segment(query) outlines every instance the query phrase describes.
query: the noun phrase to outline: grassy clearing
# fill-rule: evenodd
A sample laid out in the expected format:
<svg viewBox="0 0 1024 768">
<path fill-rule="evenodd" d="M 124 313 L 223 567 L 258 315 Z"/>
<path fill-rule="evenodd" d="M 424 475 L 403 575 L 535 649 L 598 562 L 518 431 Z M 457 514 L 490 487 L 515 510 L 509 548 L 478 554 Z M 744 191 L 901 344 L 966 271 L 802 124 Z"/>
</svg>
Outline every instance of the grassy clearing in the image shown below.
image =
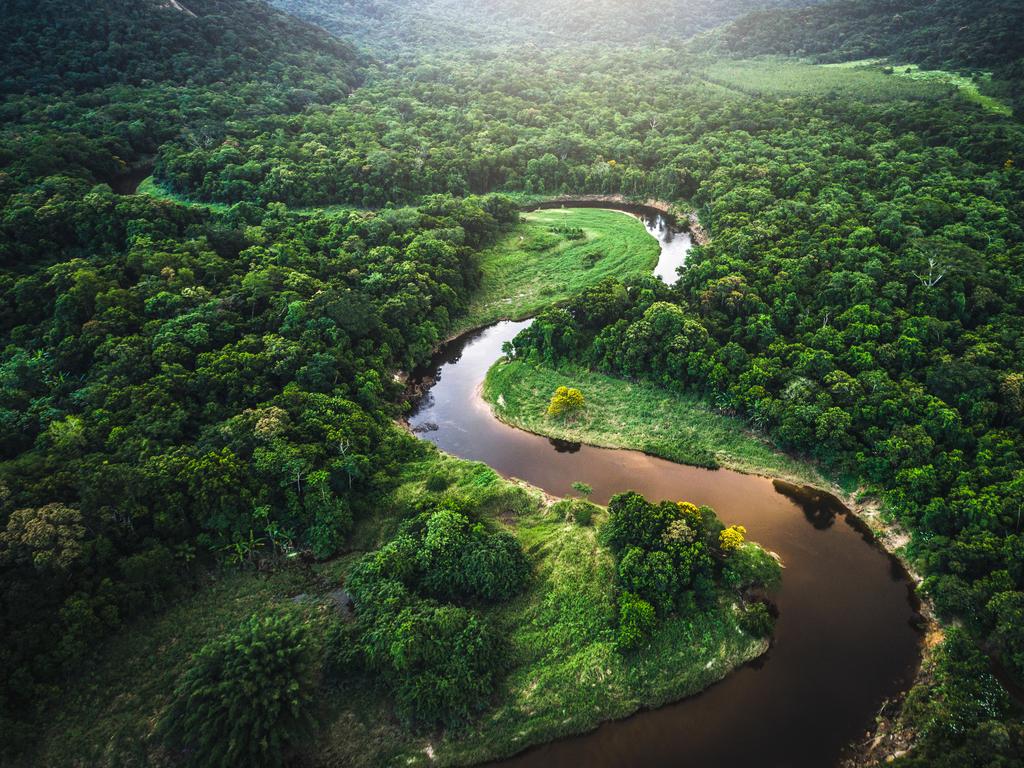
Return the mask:
<svg viewBox="0 0 1024 768">
<path fill-rule="evenodd" d="M 212 212 L 225 213 L 233 207 L 229 204 L 198 201 L 170 191 L 160 186 L 152 175 L 141 181 L 135 193 L 161 199 L 168 200 L 187 207 L 204 208 Z M 333 214 L 356 210 L 355 206 L 341 205 L 333 205 L 320 207 L 301 207 L 287 209 L 293 213 L 308 215 L 313 214 Z"/>
<path fill-rule="evenodd" d="M 621 278 L 650 274 L 657 262 L 661 246 L 646 231 L 641 222 L 620 212 L 597 209 L 551 209 L 531 212 L 499 242 L 481 253 L 482 284 L 474 297 L 461 327 L 471 328 L 501 319 L 522 319 L 608 276 Z M 570 239 L 564 232 L 576 229 L 583 231 L 582 239 Z"/>
<path fill-rule="evenodd" d="M 705 68 L 700 74 L 709 81 L 755 96 L 817 96 L 831 93 L 854 96 L 868 102 L 881 102 L 904 99 L 938 100 L 949 96 L 950 83 L 926 79 L 916 79 L 887 75 L 878 67 L 835 67 L 818 65 L 776 57 L 763 57 L 749 60 L 721 60 Z"/>
<path fill-rule="evenodd" d="M 500 362 L 491 368 L 484 383 L 483 395 L 501 419 L 515 426 L 543 435 L 600 446 L 630 448 L 685 464 L 713 467 L 717 466 L 821 485 L 823 480 L 814 468 L 777 450 L 767 441 L 751 432 L 742 420 L 713 412 L 696 396 L 675 394 L 650 384 L 638 384 L 569 365 L 555 369 L 519 361 Z M 583 392 L 587 402 L 583 412 L 568 419 L 549 418 L 546 414 L 546 407 L 555 388 L 562 385 L 577 387 Z"/>
<path fill-rule="evenodd" d="M 614 651 L 614 566 L 610 554 L 597 543 L 596 528 L 568 522 L 548 504 L 539 491 L 506 481 L 485 465 L 447 457 L 425 446 L 423 460 L 407 464 L 387 507 L 377 518 L 363 522 L 355 537 L 367 549 L 390 537 L 399 521 L 425 502 L 452 492 L 472 500 L 486 517 L 508 528 L 522 541 L 537 574 L 527 592 L 509 603 L 490 609 L 490 617 L 510 643 L 509 674 L 493 708 L 465 730 L 445 733 L 412 733 L 394 718 L 386 694 L 367 685 L 322 690 L 319 738 L 305 750 L 308 764 L 318 766 L 465 765 L 509 755 L 529 745 L 593 728 L 600 722 L 696 693 L 765 650 L 766 643 L 739 631 L 731 597 L 723 596 L 714 610 L 664 622 L 647 647 L 626 658 Z M 176 682 L 197 650 L 254 612 L 291 604 L 298 593 L 310 596 L 300 604 L 318 633 L 331 608 L 317 597 L 338 583 L 356 557 L 355 553 L 312 569 L 294 568 L 267 575 L 234 570 L 156 618 L 135 622 L 101 648 L 95 661 L 84 666 L 65 692 L 61 708 L 42 718 L 37 751 L 24 765 L 118 767 L 172 764 L 153 734 Z"/>
<path fill-rule="evenodd" d="M 147 176 L 138 186 L 135 194 L 145 195 L 159 199 L 170 201 L 183 206 L 203 208 L 213 211 L 223 213 L 229 211 L 232 206 L 222 203 L 216 203 L 200 202 L 170 191 L 160 186 L 153 176 Z"/>
<path fill-rule="evenodd" d="M 984 108 L 997 114 L 1012 116 L 1012 109 L 1008 105 L 996 98 L 981 93 L 978 82 L 984 82 L 991 79 L 991 73 L 983 72 L 978 74 L 978 79 L 945 70 L 925 70 L 914 64 L 892 64 L 883 59 L 865 59 L 855 61 L 823 65 L 830 68 L 877 71 L 886 68 L 891 68 L 893 76 L 924 83 L 938 83 L 955 87 L 966 100 L 979 104 Z"/>
</svg>

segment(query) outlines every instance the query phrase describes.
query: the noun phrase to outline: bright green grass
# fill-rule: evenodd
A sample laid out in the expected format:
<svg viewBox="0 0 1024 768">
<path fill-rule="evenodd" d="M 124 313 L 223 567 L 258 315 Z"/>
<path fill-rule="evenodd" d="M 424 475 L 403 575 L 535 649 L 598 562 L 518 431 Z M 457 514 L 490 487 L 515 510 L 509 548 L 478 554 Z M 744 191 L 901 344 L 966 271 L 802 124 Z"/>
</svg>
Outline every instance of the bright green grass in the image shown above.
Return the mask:
<svg viewBox="0 0 1024 768">
<path fill-rule="evenodd" d="M 461 328 L 473 328 L 501 319 L 521 319 L 537 312 L 608 276 L 623 278 L 650 274 L 657 263 L 661 246 L 648 234 L 639 220 L 617 211 L 578 208 L 541 210 L 525 214 L 521 223 L 517 225 L 495 245 L 481 252 L 482 285 L 474 296 Z M 570 240 L 563 235 L 550 231 L 552 227 L 581 228 L 587 236 L 582 240 Z"/>
<path fill-rule="evenodd" d="M 891 64 L 882 59 L 865 59 L 855 61 L 823 65 L 831 68 L 876 70 L 889 65 L 892 69 L 892 75 L 918 82 L 947 84 L 956 87 L 963 97 L 995 113 L 1008 116 L 1012 115 L 1012 108 L 998 99 L 981 93 L 977 81 L 970 77 L 966 77 L 957 73 L 944 70 L 924 70 L 915 64 Z M 991 73 L 978 73 L 981 80 L 991 79 Z"/>
<path fill-rule="evenodd" d="M 931 80 L 917 80 L 886 75 L 877 67 L 849 67 L 841 68 L 817 65 L 779 57 L 764 57 L 750 60 L 732 60 L 724 59 L 706 67 L 701 74 L 708 80 L 753 96 L 814 96 L 832 93 L 851 96 L 869 102 L 881 102 L 902 99 L 941 99 L 948 96 L 950 89 L 948 84 Z"/>
<path fill-rule="evenodd" d="M 147 176 L 138 186 L 135 194 L 145 195 L 159 199 L 168 200 L 183 206 L 205 208 L 209 210 L 223 213 L 229 210 L 232 206 L 222 203 L 212 203 L 195 201 L 187 197 L 170 191 L 160 186 L 155 180 L 153 176 Z"/>
<path fill-rule="evenodd" d="M 821 485 L 823 480 L 813 467 L 787 456 L 750 431 L 742 420 L 713 412 L 697 396 L 674 394 L 652 384 L 633 383 L 578 367 L 567 365 L 555 369 L 522 361 L 499 362 L 488 371 L 482 393 L 500 419 L 518 427 L 547 436 L 602 446 L 635 449 L 681 463 L 713 467 L 717 466 Z M 577 387 L 583 392 L 586 402 L 583 412 L 569 419 L 550 418 L 546 414 L 546 407 L 555 388 L 561 385 Z"/>
<path fill-rule="evenodd" d="M 172 192 L 160 186 L 152 175 L 141 181 L 135 193 L 161 199 L 168 200 L 187 207 L 202 208 L 215 212 L 224 213 L 232 209 L 231 204 L 197 201 L 186 196 Z M 332 206 L 288 208 L 289 212 L 307 215 L 312 214 L 333 214 L 356 210 L 355 206 L 341 205 L 330 205 Z"/>
<path fill-rule="evenodd" d="M 424 445 L 422 460 L 405 465 L 399 484 L 379 518 L 364 522 L 354 537 L 361 547 L 372 548 L 392 536 L 399 521 L 424 503 L 452 492 L 469 499 L 496 525 L 506 526 L 521 540 L 537 574 L 525 594 L 488 612 L 511 647 L 508 675 L 492 709 L 465 730 L 446 733 L 411 733 L 394 718 L 386 694 L 366 686 L 323 687 L 317 740 L 301 750 L 313 766 L 437 766 L 473 764 L 517 752 L 528 745 L 587 730 L 604 721 L 694 694 L 766 650 L 767 643 L 739 631 L 732 597 L 723 595 L 715 609 L 665 622 L 645 649 L 625 658 L 614 650 L 614 565 L 608 552 L 597 544 L 596 528 L 568 523 L 548 505 L 540 491 L 506 481 L 485 465 L 457 460 Z M 234 571 L 156 617 L 134 622 L 105 644 L 61 694 L 59 706 L 41 718 L 36 750 L 23 765 L 86 766 L 105 768 L 171 764 L 153 731 L 193 653 L 254 612 L 289 605 L 300 592 L 310 597 L 303 605 L 315 634 L 320 636 L 330 609 L 316 597 L 337 584 L 358 554 L 353 553 L 309 571 L 298 567 L 267 575 Z"/>
</svg>

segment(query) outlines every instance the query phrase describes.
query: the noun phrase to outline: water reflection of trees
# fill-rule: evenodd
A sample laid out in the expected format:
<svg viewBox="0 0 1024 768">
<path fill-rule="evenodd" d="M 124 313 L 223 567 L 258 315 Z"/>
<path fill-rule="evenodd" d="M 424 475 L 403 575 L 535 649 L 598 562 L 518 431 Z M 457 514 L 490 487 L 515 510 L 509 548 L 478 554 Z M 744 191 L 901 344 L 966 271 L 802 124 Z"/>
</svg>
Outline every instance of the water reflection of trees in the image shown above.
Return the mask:
<svg viewBox="0 0 1024 768">
<path fill-rule="evenodd" d="M 776 491 L 788 498 L 801 508 L 806 518 L 815 529 L 822 530 L 830 528 L 834 524 L 836 516 L 845 512 L 845 508 L 837 498 L 825 492 L 806 486 L 802 486 L 775 479 L 773 485 Z"/>
<path fill-rule="evenodd" d="M 575 453 L 581 450 L 582 444 L 578 442 L 569 441 L 556 438 L 549 438 L 549 441 L 554 448 L 559 453 Z"/>
</svg>

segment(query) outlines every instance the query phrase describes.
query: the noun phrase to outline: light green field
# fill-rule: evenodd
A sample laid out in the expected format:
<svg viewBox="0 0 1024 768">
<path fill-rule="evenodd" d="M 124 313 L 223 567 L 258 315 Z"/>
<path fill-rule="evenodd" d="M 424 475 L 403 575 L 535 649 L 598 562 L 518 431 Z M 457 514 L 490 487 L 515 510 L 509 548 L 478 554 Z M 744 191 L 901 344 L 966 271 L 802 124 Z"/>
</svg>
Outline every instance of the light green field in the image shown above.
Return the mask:
<svg viewBox="0 0 1024 768">
<path fill-rule="evenodd" d="M 949 96 L 951 83 L 927 79 L 915 79 L 884 74 L 880 67 L 838 67 L 818 65 L 779 57 L 762 57 L 748 60 L 721 60 L 705 68 L 700 74 L 709 81 L 755 96 L 813 96 L 826 94 L 849 95 L 868 102 L 880 102 L 903 99 L 938 100 Z"/>
<path fill-rule="evenodd" d="M 714 412 L 696 396 L 676 394 L 650 384 L 636 383 L 569 365 L 555 369 L 521 361 L 501 362 L 489 369 L 483 388 L 483 395 L 500 419 L 510 424 L 542 435 L 600 446 L 635 449 L 681 463 L 710 467 L 721 467 L 820 485 L 824 482 L 814 468 L 777 450 L 763 438 L 752 433 L 742 420 Z M 553 391 L 560 385 L 578 387 L 587 401 L 583 412 L 569 419 L 552 418 L 546 415 L 546 408 Z"/>
<path fill-rule="evenodd" d="M 184 206 L 207 209 L 214 212 L 223 213 L 229 211 L 233 206 L 229 204 L 198 201 L 170 191 L 159 185 L 152 175 L 141 181 L 135 193 L 152 197 L 171 201 Z M 356 206 L 340 205 L 321 207 L 309 207 L 289 208 L 289 212 L 301 214 L 331 214 L 356 210 Z"/>
<path fill-rule="evenodd" d="M 1013 109 L 998 99 L 981 93 L 977 81 L 970 77 L 966 77 L 957 73 L 943 70 L 925 70 L 914 64 L 889 64 L 883 59 L 866 59 L 855 61 L 823 65 L 830 68 L 860 70 L 858 69 L 875 70 L 888 66 L 892 68 L 893 76 L 909 79 L 913 81 L 927 83 L 940 83 L 956 87 L 963 97 L 995 113 L 1010 116 Z M 991 78 L 991 73 L 979 73 L 979 77 L 983 81 Z"/>
<path fill-rule="evenodd" d="M 522 319 L 608 276 L 623 278 L 650 274 L 657 263 L 661 246 L 648 234 L 639 220 L 618 211 L 578 208 L 541 210 L 525 214 L 522 221 L 496 244 L 481 253 L 482 282 L 460 327 L 472 328 L 502 319 Z M 571 240 L 551 228 L 580 228 L 586 234 L 583 240 Z"/>
<path fill-rule="evenodd" d="M 564 513 L 546 505 L 540 492 L 507 482 L 485 465 L 457 460 L 424 446 L 424 459 L 407 465 L 389 508 L 357 530 L 356 539 L 369 549 L 390 536 L 397 522 L 423 502 L 453 492 L 468 499 L 496 524 L 507 526 L 521 541 L 536 571 L 527 593 L 488 612 L 511 648 L 510 672 L 493 708 L 466 730 L 444 733 L 412 733 L 395 719 L 387 699 L 379 690 L 357 685 L 322 689 L 318 741 L 301 750 L 312 766 L 436 766 L 473 764 L 517 752 L 526 746 L 595 727 L 600 722 L 694 694 L 765 651 L 767 642 L 742 633 L 736 622 L 732 596 L 723 595 L 718 606 L 709 611 L 663 621 L 648 646 L 626 658 L 614 650 L 614 565 L 610 554 L 597 543 L 596 527 L 565 522 Z M 329 609 L 320 597 L 340 581 L 356 553 L 311 569 L 297 567 L 268 574 L 232 570 L 187 600 L 149 620 L 137 621 L 106 643 L 63 693 L 61 707 L 40 720 L 48 725 L 38 736 L 38 750 L 22 765 L 81 766 L 170 765 L 153 731 L 193 653 L 252 613 L 290 604 L 306 611 L 314 634 L 322 635 Z M 450 482 L 445 491 L 427 491 L 426 480 L 441 474 Z"/>
</svg>

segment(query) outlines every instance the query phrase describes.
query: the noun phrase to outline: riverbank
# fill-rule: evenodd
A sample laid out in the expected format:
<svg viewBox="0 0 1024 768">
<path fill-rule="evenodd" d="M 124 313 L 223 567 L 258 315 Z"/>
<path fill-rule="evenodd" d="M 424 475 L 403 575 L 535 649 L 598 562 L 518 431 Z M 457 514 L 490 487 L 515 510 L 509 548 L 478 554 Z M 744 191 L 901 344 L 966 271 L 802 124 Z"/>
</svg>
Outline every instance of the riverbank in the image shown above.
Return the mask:
<svg viewBox="0 0 1024 768">
<path fill-rule="evenodd" d="M 699 397 L 669 392 L 651 384 L 634 383 L 569 364 L 553 368 L 523 361 L 500 361 L 490 368 L 480 392 L 501 422 L 546 437 L 604 447 L 637 450 L 678 463 L 711 468 L 719 467 L 819 486 L 830 485 L 812 465 L 791 457 L 773 447 L 766 439 L 752 432 L 741 419 L 713 412 Z M 555 387 L 563 385 L 580 388 L 586 399 L 586 407 L 576 416 L 562 419 L 546 416 L 546 407 Z"/>
<path fill-rule="evenodd" d="M 716 466 L 822 488 L 837 497 L 880 547 L 898 562 L 916 587 L 922 580 L 905 554 L 909 535 L 883 512 L 876 499 L 863 496 L 860 490 L 842 487 L 826 478 L 817 468 L 775 449 L 765 438 L 752 432 L 742 420 L 713 412 L 697 397 L 673 393 L 651 384 L 630 382 L 569 364 L 555 368 L 519 361 L 500 360 L 490 368 L 479 393 L 497 418 L 508 425 L 554 439 L 607 447 L 638 450 L 677 462 L 700 466 Z M 890 757 L 904 754 L 913 747 L 915 728 L 902 719 L 902 702 L 909 690 L 885 702 L 876 716 L 876 728 L 852 746 L 843 761 L 844 768 L 858 768 L 880 764 Z M 923 657 L 913 687 L 928 683 L 931 653 L 942 635 L 929 603 L 921 602 L 919 622 L 924 636 Z M 575 386 L 583 392 L 586 404 L 582 412 L 571 418 L 551 418 L 545 413 L 548 401 L 556 386 Z"/>
</svg>

